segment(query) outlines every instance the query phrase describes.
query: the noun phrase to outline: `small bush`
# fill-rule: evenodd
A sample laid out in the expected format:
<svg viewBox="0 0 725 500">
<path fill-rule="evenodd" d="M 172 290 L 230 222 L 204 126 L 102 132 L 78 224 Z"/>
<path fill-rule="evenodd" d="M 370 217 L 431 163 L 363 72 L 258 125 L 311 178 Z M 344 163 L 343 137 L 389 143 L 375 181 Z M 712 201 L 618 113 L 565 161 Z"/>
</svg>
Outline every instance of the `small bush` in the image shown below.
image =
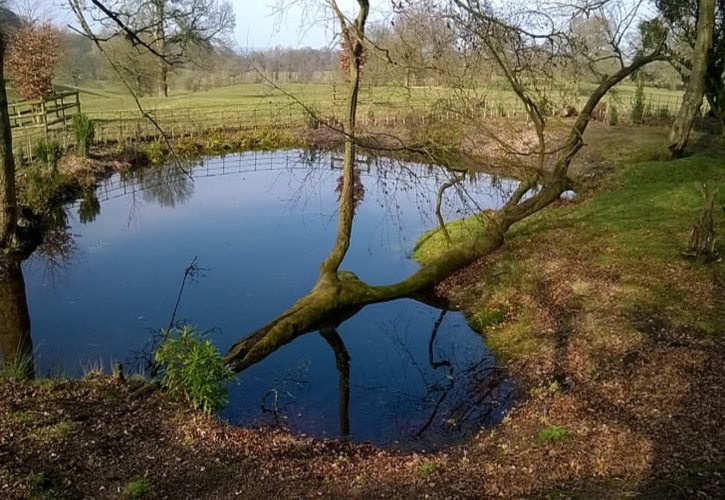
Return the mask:
<svg viewBox="0 0 725 500">
<path fill-rule="evenodd" d="M 537 444 L 542 444 L 553 441 L 561 441 L 565 439 L 568 435 L 567 429 L 561 426 L 551 426 L 542 430 L 538 435 L 536 439 Z"/>
<path fill-rule="evenodd" d="M 212 342 L 197 332 L 189 324 L 181 327 L 163 331 L 163 338 L 155 353 L 155 360 L 160 366 L 163 374 L 162 385 L 173 399 L 189 401 L 194 407 L 210 413 L 224 406 L 227 401 L 227 391 L 223 384 L 231 378 L 233 374 Z"/>
<path fill-rule="evenodd" d="M 425 479 L 432 475 L 436 470 L 436 464 L 429 462 L 420 465 L 417 469 L 416 473 L 420 478 Z"/>
<path fill-rule="evenodd" d="M 156 165 L 164 163 L 166 159 L 168 152 L 165 144 L 160 140 L 156 140 L 149 143 L 144 151 L 149 162 Z"/>
<path fill-rule="evenodd" d="M 631 116 L 632 122 L 635 124 L 640 124 L 643 122 L 646 108 L 644 90 L 644 83 L 642 78 L 639 78 L 637 82 L 634 98 L 632 105 Z"/>
<path fill-rule="evenodd" d="M 24 204 L 32 208 L 35 213 L 47 213 L 53 210 L 57 206 L 58 202 L 66 196 L 72 188 L 72 182 L 64 175 L 54 169 L 50 170 L 40 165 L 34 164 L 23 170 L 23 176 L 22 183 L 20 187 L 20 197 Z"/>
<path fill-rule="evenodd" d="M 42 140 L 33 147 L 33 155 L 37 160 L 50 167 L 56 169 L 59 161 L 63 153 L 63 148 L 59 142 L 52 140 Z"/>
<path fill-rule="evenodd" d="M 71 127 L 74 133 L 76 140 L 79 154 L 84 158 L 88 157 L 90 146 L 95 136 L 95 124 L 85 113 L 78 113 L 73 116 Z"/>
<path fill-rule="evenodd" d="M 136 478 L 127 483 L 123 490 L 123 496 L 127 498 L 137 499 L 142 498 L 147 495 L 150 491 L 150 485 L 148 480 L 144 478 Z"/>
</svg>

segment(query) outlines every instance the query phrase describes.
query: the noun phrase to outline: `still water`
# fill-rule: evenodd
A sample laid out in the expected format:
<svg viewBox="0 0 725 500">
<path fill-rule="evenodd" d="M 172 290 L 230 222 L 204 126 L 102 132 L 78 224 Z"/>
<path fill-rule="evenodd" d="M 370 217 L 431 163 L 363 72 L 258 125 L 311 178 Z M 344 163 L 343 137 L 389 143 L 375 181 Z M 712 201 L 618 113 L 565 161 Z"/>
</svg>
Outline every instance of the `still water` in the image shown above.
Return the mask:
<svg viewBox="0 0 725 500">
<path fill-rule="evenodd" d="M 143 370 L 143 354 L 153 336 L 170 321 L 185 268 L 196 257 L 202 272 L 185 287 L 175 318 L 207 331 L 222 353 L 237 340 L 271 320 L 309 290 L 316 280 L 320 262 L 334 243 L 339 161 L 334 155 L 297 150 L 268 153 L 247 153 L 206 159 L 189 168 L 190 177 L 171 167 L 150 169 L 109 179 L 96 191 L 70 207 L 69 223 L 75 250 L 62 266 L 50 266 L 45 258 L 33 257 L 24 266 L 38 374 L 78 375 L 99 365 L 108 371 L 115 360 L 122 361 L 127 371 Z M 350 357 L 349 436 L 358 441 L 425 447 L 452 442 L 501 419 L 510 404 L 513 390 L 479 336 L 470 329 L 460 312 L 443 311 L 410 299 L 367 307 L 337 328 Z M 371 284 L 384 284 L 403 278 L 418 267 L 410 257 L 417 236 L 435 224 L 434 207 L 437 187 L 448 178 L 442 169 L 382 159 L 361 158 L 357 164 L 366 193 L 356 213 L 351 247 L 343 265 Z M 308 435 L 338 437 L 340 430 L 340 383 L 334 351 L 318 333 L 308 333 L 239 375 L 230 386 L 230 402 L 222 414 L 233 423 L 245 425 L 277 424 Z M 460 217 L 476 208 L 497 207 L 511 184 L 482 175 L 466 184 L 465 193 L 449 190 L 444 212 L 447 218 Z"/>
</svg>

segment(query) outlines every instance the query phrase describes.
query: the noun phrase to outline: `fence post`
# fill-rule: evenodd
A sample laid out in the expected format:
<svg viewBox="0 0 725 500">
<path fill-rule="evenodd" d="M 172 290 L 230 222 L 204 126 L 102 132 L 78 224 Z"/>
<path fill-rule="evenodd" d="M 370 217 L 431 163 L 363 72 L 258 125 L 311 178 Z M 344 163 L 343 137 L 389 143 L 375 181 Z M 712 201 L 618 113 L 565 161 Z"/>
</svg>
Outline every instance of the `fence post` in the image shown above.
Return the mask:
<svg viewBox="0 0 725 500">
<path fill-rule="evenodd" d="M 46 108 L 44 99 L 40 102 L 41 112 L 41 118 L 43 125 L 45 140 L 48 141 L 49 137 L 47 114 Z"/>
</svg>

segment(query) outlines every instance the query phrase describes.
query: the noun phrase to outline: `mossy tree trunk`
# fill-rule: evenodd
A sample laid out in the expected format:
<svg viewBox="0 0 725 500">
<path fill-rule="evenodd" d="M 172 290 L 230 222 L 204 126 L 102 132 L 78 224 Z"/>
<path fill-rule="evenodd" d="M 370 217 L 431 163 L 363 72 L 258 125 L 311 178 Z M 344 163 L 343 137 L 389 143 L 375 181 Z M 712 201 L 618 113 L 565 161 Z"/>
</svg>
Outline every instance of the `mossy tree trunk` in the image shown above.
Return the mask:
<svg viewBox="0 0 725 500">
<path fill-rule="evenodd" d="M 236 371 L 241 371 L 302 335 L 319 330 L 323 331 L 335 328 L 366 305 L 415 296 L 429 289 L 445 277 L 480 258 L 490 254 L 503 245 L 506 232 L 511 226 L 537 212 L 559 199 L 561 193 L 572 187 L 567 175 L 570 163 L 583 145 L 583 135 L 592 118 L 595 108 L 611 88 L 648 63 L 663 59 L 661 45 L 651 53 L 637 58 L 629 65 L 603 80 L 593 91 L 564 141 L 549 154 L 541 153 L 542 160 L 546 160 L 543 176 L 521 183 L 503 207 L 487 216 L 487 221 L 470 240 L 450 245 L 444 253 L 403 280 L 389 285 L 375 286 L 364 283 L 351 272 L 338 270 L 350 244 L 354 206 L 353 188 L 354 174 L 355 127 L 360 71 L 359 60 L 351 74 L 348 108 L 349 112 L 345 126 L 344 184 L 340 198 L 338 229 L 334 247 L 321 266 L 320 277 L 311 291 L 274 320 L 232 346 L 226 356 L 226 361 Z M 369 6 L 367 1 L 357 0 L 360 10 L 354 24 L 349 25 L 337 9 L 343 32 L 348 39 L 347 47 L 353 51 L 351 61 L 356 61 L 362 50 L 362 36 Z M 521 99 L 529 106 L 536 107 L 521 89 Z M 533 109 L 532 113 L 536 119 L 542 118 Z M 543 137 L 543 121 L 538 129 Z M 536 186 L 538 191 L 526 198 Z"/>
<path fill-rule="evenodd" d="M 3 71 L 4 63 L 4 53 L 5 45 L 4 34 L 0 31 L 0 254 L 5 253 L 7 249 L 13 245 L 17 222 L 17 206 L 15 182 L 15 166 L 12 148 L 12 138 L 8 110 L 8 102 Z"/>
<path fill-rule="evenodd" d="M 696 29 L 697 34 L 692 61 L 692 67 L 689 80 L 682 103 L 671 129 L 669 143 L 670 156 L 674 158 L 682 156 L 685 152 L 690 133 L 698 112 L 701 106 L 705 90 L 709 55 L 713 42 L 713 34 L 715 19 L 715 0 L 699 0 L 699 12 Z"/>
</svg>

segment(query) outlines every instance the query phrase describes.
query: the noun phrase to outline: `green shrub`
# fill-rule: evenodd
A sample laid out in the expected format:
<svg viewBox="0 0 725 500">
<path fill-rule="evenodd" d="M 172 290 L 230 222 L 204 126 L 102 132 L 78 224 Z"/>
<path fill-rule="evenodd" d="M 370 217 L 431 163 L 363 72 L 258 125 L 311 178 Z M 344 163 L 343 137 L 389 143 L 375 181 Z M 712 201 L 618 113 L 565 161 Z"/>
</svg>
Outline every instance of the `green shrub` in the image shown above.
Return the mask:
<svg viewBox="0 0 725 500">
<path fill-rule="evenodd" d="M 422 464 L 417 468 L 416 473 L 420 478 L 425 479 L 432 475 L 436 470 L 436 464 L 431 462 L 427 462 Z"/>
<path fill-rule="evenodd" d="M 84 158 L 88 157 L 90 146 L 95 136 L 95 125 L 93 120 L 89 119 L 87 115 L 83 113 L 78 113 L 73 116 L 71 127 L 75 136 L 79 154 Z"/>
<path fill-rule="evenodd" d="M 42 140 L 37 143 L 33 149 L 33 156 L 38 160 L 48 166 L 56 169 L 59 161 L 63 153 L 63 149 L 60 143 L 54 140 Z"/>
<path fill-rule="evenodd" d="M 35 163 L 23 170 L 22 182 L 19 187 L 19 197 L 22 201 L 22 203 L 30 207 L 37 213 L 47 213 L 57 207 L 59 202 L 72 190 L 72 181 L 67 177 L 55 169 L 49 169 Z"/>
<path fill-rule="evenodd" d="M 559 426 L 554 425 L 546 428 L 541 431 L 537 436 L 536 440 L 537 444 L 543 444 L 547 442 L 556 441 L 561 441 L 565 439 L 568 435 L 568 431 L 565 427 Z"/>
<path fill-rule="evenodd" d="M 142 498 L 147 495 L 150 491 L 150 485 L 148 480 L 144 478 L 133 478 L 123 489 L 123 496 L 127 498 L 137 499 Z"/>
<path fill-rule="evenodd" d="M 640 77 L 637 82 L 634 98 L 632 104 L 631 117 L 633 124 L 641 124 L 644 118 L 646 103 L 645 105 L 644 84 L 643 79 Z"/>
<path fill-rule="evenodd" d="M 168 152 L 165 144 L 160 140 L 156 140 L 149 143 L 145 149 L 145 153 L 147 157 L 149 162 L 156 165 L 164 163 L 166 159 Z"/>
<path fill-rule="evenodd" d="M 227 401 L 227 391 L 224 385 L 234 374 L 224 362 L 222 357 L 210 340 L 205 338 L 188 324 L 181 327 L 163 331 L 163 338 L 155 353 L 155 360 L 160 366 L 163 374 L 162 385 L 173 399 L 189 401 L 194 407 L 210 413 L 224 406 Z"/>
</svg>

